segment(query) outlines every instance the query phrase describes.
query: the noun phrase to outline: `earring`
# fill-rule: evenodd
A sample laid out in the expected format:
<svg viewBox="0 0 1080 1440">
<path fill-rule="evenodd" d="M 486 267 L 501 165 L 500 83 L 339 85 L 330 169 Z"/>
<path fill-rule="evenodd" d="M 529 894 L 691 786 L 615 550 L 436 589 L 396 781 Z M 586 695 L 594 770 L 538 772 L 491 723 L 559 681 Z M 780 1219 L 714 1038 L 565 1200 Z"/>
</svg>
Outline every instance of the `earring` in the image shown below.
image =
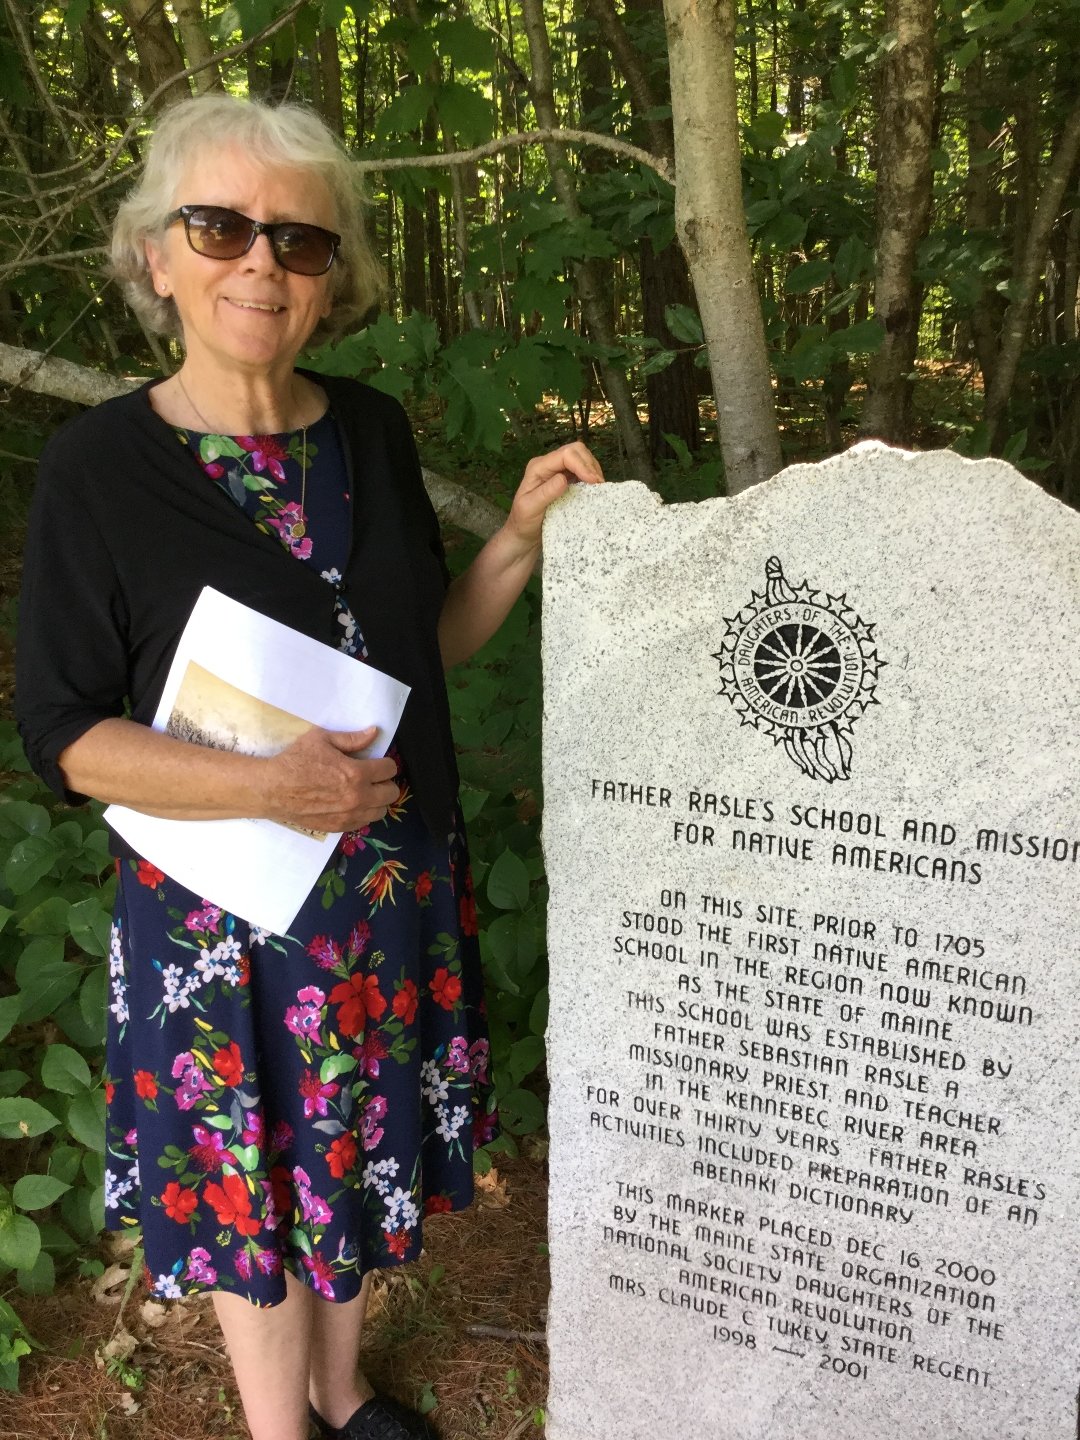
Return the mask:
<svg viewBox="0 0 1080 1440">
<path fill-rule="evenodd" d="M 160 291 L 163 297 L 168 295 L 168 289 L 167 284 L 163 282 L 160 286 Z"/>
</svg>

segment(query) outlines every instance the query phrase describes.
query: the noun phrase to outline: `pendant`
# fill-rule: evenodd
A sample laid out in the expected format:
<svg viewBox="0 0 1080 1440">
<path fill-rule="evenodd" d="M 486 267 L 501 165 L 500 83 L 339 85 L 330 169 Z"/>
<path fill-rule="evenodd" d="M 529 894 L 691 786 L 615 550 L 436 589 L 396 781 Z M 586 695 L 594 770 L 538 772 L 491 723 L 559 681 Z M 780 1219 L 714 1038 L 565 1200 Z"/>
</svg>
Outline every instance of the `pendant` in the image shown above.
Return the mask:
<svg viewBox="0 0 1080 1440">
<path fill-rule="evenodd" d="M 303 538 L 306 534 L 307 528 L 305 523 L 301 521 L 293 524 L 289 529 L 289 533 L 292 538 L 297 539 Z"/>
</svg>

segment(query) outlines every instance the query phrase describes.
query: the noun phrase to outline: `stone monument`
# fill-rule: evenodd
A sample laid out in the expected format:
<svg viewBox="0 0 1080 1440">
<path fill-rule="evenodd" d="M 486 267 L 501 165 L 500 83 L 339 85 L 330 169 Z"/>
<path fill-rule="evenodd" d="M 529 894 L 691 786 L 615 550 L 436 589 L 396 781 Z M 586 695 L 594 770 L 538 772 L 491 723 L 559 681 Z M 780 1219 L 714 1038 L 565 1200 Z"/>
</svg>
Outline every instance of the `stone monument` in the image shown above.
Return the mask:
<svg viewBox="0 0 1080 1440">
<path fill-rule="evenodd" d="M 866 445 L 817 466 L 798 466 L 737 498 L 669 507 L 638 483 L 575 489 L 547 520 L 544 581 L 544 839 L 550 885 L 551 1262 L 549 1440 L 1077 1440 L 1080 1357 L 1077 1039 L 1080 1010 L 1080 518 L 1004 464 Z"/>
</svg>

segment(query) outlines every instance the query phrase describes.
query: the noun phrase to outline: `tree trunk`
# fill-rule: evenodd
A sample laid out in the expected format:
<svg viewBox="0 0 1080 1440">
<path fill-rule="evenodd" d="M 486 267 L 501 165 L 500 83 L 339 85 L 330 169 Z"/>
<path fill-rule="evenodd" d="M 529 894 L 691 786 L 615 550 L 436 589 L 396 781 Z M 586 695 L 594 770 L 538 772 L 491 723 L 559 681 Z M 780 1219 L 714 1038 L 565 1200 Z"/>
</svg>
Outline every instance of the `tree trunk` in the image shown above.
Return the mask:
<svg viewBox="0 0 1080 1440">
<path fill-rule="evenodd" d="M 989 235 L 994 226 L 992 181 L 992 166 L 982 162 L 990 148 L 993 137 L 981 121 L 988 98 L 984 64 L 981 56 L 971 67 L 967 99 L 966 133 L 968 157 L 968 171 L 965 183 L 965 217 L 967 231 Z M 991 388 L 996 370 L 1002 302 L 997 292 L 982 284 L 971 313 L 971 337 L 978 365 L 982 374 L 984 396 Z"/>
<path fill-rule="evenodd" d="M 604 389 L 612 405 L 630 475 L 646 481 L 652 478 L 652 468 L 646 443 L 626 374 L 609 362 L 601 361 L 599 366 Z M 531 57 L 533 100 L 539 126 L 548 129 L 559 128 L 554 101 L 550 44 L 544 20 L 542 0 L 522 0 L 522 9 Z M 594 342 L 603 347 L 614 347 L 616 339 L 608 314 L 608 306 L 594 266 L 588 260 L 577 262 L 574 267 L 577 292 L 587 328 Z M 548 142 L 544 147 L 557 196 L 571 219 L 580 219 L 583 213 L 563 147 Z"/>
<path fill-rule="evenodd" d="M 221 75 L 213 58 L 214 50 L 207 31 L 203 14 L 201 0 L 171 0 L 188 65 L 201 67 L 192 78 L 196 93 L 200 94 L 223 90 Z"/>
<path fill-rule="evenodd" d="M 753 270 L 743 202 L 735 71 L 735 0 L 665 0 L 677 169 L 676 224 L 698 300 L 709 357 L 728 492 L 731 496 L 776 473 L 782 464 L 760 302 Z"/>
<path fill-rule="evenodd" d="M 427 314 L 427 299 L 425 269 L 425 246 L 424 237 L 425 221 L 423 212 L 407 200 L 402 199 L 402 240 L 403 250 L 401 276 L 401 304 L 404 315 L 416 309 Z"/>
<path fill-rule="evenodd" d="M 1019 270 L 1012 276 L 1011 299 L 1005 318 L 996 374 L 986 399 L 984 418 L 995 440 L 999 439 L 1022 348 L 1026 341 L 1034 307 L 1039 277 L 1048 246 L 1051 232 L 1061 206 L 1066 187 L 1080 155 L 1080 99 L 1069 114 L 1060 141 L 1050 163 L 1029 231 Z"/>
<path fill-rule="evenodd" d="M 912 385 L 909 377 L 915 362 L 921 306 L 914 275 L 916 249 L 928 226 L 932 194 L 932 137 L 934 96 L 936 92 L 934 0 L 885 0 L 885 30 L 897 32 L 896 45 L 885 57 L 879 123 L 877 183 L 878 214 L 875 283 L 875 312 L 885 325 L 885 337 L 871 364 L 860 435 L 902 444 L 910 442 Z"/>
<path fill-rule="evenodd" d="M 337 28 L 326 27 L 319 31 L 318 42 L 319 89 L 321 99 L 320 114 L 330 129 L 343 140 L 345 135 L 342 93 L 342 81 Z"/>
<path fill-rule="evenodd" d="M 427 251 L 429 312 L 436 323 L 442 344 L 451 336 L 446 269 L 439 190 L 431 185 L 425 190 L 425 214 L 426 218 L 425 237 Z M 423 148 L 426 153 L 436 148 L 437 133 L 434 115 L 430 111 L 423 125 Z"/>
<path fill-rule="evenodd" d="M 1078 303 L 1080 288 L 1080 203 L 1071 213 L 1066 240 L 1062 303 L 1064 336 L 1067 341 L 1075 341 L 1078 337 Z"/>
<path fill-rule="evenodd" d="M 138 56 L 140 80 L 144 101 L 162 84 L 186 68 L 174 31 L 165 13 L 163 0 L 125 0 L 120 9 L 130 27 Z M 179 81 L 164 92 L 157 104 L 158 109 L 164 108 L 191 93 L 189 82 Z"/>
</svg>

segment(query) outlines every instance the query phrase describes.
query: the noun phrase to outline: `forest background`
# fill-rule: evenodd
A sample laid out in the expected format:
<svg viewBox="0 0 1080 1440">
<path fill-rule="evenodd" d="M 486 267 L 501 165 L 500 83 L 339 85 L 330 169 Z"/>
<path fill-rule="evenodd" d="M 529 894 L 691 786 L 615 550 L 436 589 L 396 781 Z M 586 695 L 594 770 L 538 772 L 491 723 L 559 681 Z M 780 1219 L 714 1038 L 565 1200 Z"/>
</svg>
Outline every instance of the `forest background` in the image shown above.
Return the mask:
<svg viewBox="0 0 1080 1440">
<path fill-rule="evenodd" d="M 66 0 L 0 0 L 0 668 L 0 1138 L 0 1387 L 13 1390 L 33 1341 L 20 1315 L 21 1298 L 45 1295 L 76 1265 L 92 1276 L 103 1215 L 104 1103 L 100 1080 L 113 880 L 99 809 L 65 810 L 27 772 L 10 717 L 11 643 L 21 535 L 40 445 L 67 414 L 179 362 L 174 348 L 140 329 L 107 276 L 105 250 L 111 213 L 137 171 L 152 117 L 179 97 L 212 89 L 315 106 L 365 171 L 373 234 L 386 268 L 386 298 L 365 327 L 310 357 L 315 369 L 361 377 L 402 399 L 419 427 L 428 483 L 460 565 L 499 522 L 526 455 L 578 434 L 597 448 L 611 477 L 645 479 L 671 501 L 737 493 L 794 460 L 820 459 L 863 437 L 1006 457 L 1069 505 L 1080 505 L 1080 0 L 401 0 Z M 532 586 L 497 639 L 450 681 L 474 853 L 506 1153 L 544 1128 L 545 886 L 540 848 L 538 595 Z"/>
</svg>

